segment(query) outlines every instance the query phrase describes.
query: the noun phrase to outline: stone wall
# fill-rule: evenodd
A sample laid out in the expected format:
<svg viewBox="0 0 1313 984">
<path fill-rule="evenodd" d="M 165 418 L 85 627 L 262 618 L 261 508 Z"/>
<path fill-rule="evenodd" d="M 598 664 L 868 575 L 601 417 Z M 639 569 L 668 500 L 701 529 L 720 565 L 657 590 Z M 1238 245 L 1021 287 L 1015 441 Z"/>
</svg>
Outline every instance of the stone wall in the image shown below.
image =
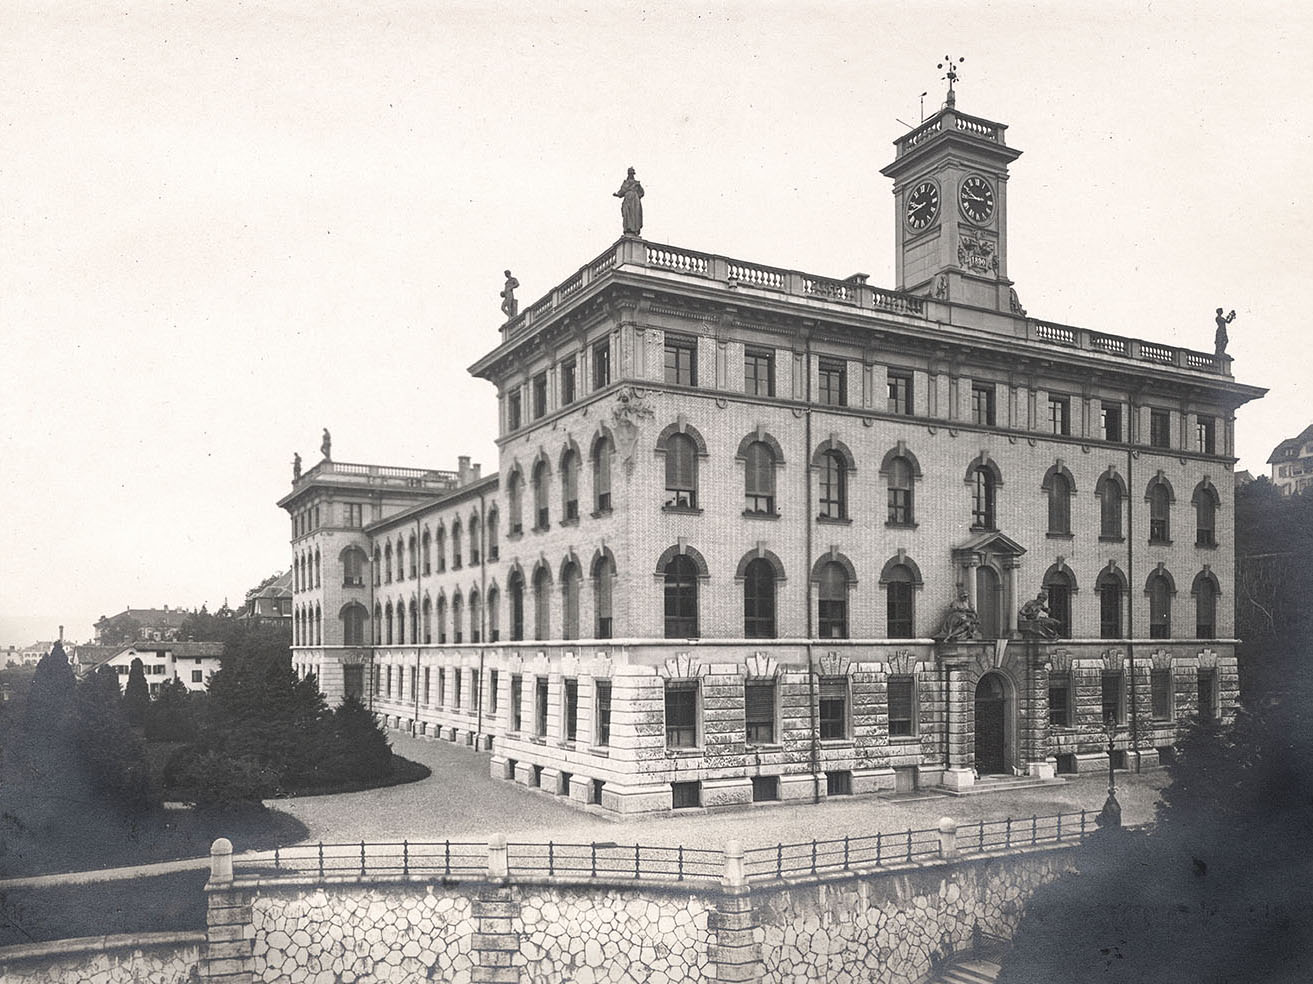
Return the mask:
<svg viewBox="0 0 1313 984">
<path fill-rule="evenodd" d="M 67 984 L 74 981 L 95 984 L 138 984 L 144 980 L 155 984 L 188 984 L 195 981 L 203 937 L 196 933 L 158 933 L 66 940 L 22 946 L 7 947 L 0 951 L 0 980 L 8 984 Z"/>
<path fill-rule="evenodd" d="M 1070 869 L 1070 853 L 1064 849 L 1004 857 L 982 858 L 813 884 L 753 890 L 755 937 L 760 946 L 761 983 L 772 984 L 802 980 L 826 980 L 841 984 L 859 981 L 899 983 L 920 981 L 938 960 L 969 949 L 975 924 L 985 933 L 1011 938 L 1032 891 Z"/>
</svg>

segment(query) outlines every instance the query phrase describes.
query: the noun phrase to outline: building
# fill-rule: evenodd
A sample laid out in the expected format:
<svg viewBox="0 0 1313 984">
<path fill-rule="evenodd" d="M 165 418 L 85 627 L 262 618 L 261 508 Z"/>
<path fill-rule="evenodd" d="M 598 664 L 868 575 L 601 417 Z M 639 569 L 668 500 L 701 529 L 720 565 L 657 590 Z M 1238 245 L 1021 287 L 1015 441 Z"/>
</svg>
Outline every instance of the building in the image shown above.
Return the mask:
<svg viewBox="0 0 1313 984">
<path fill-rule="evenodd" d="M 1313 485 L 1313 425 L 1309 425 L 1296 437 L 1284 440 L 1278 444 L 1268 459 L 1272 469 L 1271 480 L 1284 496 L 1303 491 Z"/>
<path fill-rule="evenodd" d="M 1228 719 L 1237 699 L 1233 598 L 1234 423 L 1236 408 L 1266 391 L 1234 380 L 1231 358 L 1028 317 L 1008 277 L 1008 167 L 1021 153 L 1006 143 L 1004 125 L 959 113 L 951 96 L 941 111 L 899 139 L 888 167 L 897 219 L 897 289 L 783 269 L 625 236 L 501 326 L 498 344 L 470 370 L 497 388 L 499 471 L 486 477 L 464 457 L 457 472 L 320 461 L 278 503 L 290 514 L 294 565 L 294 662 L 330 696 L 363 695 L 390 725 L 490 749 L 493 774 L 624 814 L 691 806 L 808 799 L 935 785 L 958 789 L 997 775 L 1035 778 L 1108 767 L 1154 765 L 1190 714 Z M 978 613 L 981 639 L 942 643 L 935 638 L 959 589 Z M 1043 586 L 1059 639 L 1022 638 L 1017 609 Z"/>
<path fill-rule="evenodd" d="M 125 688 L 133 659 L 141 659 L 151 696 L 157 696 L 161 684 L 170 680 L 179 680 L 191 691 L 203 691 L 207 689 L 210 676 L 220 668 L 223 646 L 221 642 L 181 642 L 139 643 L 124 647 L 116 647 L 113 654 L 98 661 L 83 664 L 79 671 L 82 677 L 104 665 L 110 665 L 120 678 L 120 686 Z"/>
<path fill-rule="evenodd" d="M 270 620 L 290 626 L 292 617 L 292 573 L 290 570 L 269 577 L 246 594 L 242 613 L 239 618 Z"/>
<path fill-rule="evenodd" d="M 94 642 L 98 645 L 124 645 L 137 641 L 170 641 L 178 639 L 181 628 L 189 613 L 181 608 L 171 609 L 166 605 L 163 609 L 127 609 L 113 616 L 102 616 L 94 625 Z"/>
</svg>

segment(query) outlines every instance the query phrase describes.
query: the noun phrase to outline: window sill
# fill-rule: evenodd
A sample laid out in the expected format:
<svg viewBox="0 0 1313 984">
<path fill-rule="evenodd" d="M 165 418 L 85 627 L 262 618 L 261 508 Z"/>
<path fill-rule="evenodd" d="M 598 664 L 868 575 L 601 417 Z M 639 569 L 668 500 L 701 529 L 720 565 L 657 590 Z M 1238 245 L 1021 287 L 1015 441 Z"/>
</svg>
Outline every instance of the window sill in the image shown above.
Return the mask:
<svg viewBox="0 0 1313 984">
<path fill-rule="evenodd" d="M 507 533 L 507 539 L 513 542 L 520 540 L 524 535 L 522 530 L 515 530 L 513 529 Z"/>
<path fill-rule="evenodd" d="M 761 752 L 778 752 L 783 751 L 784 745 L 776 742 L 766 743 L 759 743 L 745 742 L 746 748 Z"/>
<path fill-rule="evenodd" d="M 830 739 L 818 739 L 819 745 L 822 749 L 830 750 L 848 748 L 855 748 L 855 740 L 851 738 L 832 738 Z"/>
<path fill-rule="evenodd" d="M 982 525 L 974 524 L 968 529 L 972 532 L 997 532 L 997 528 L 996 525 Z"/>
<path fill-rule="evenodd" d="M 1197 549 L 1208 549 L 1210 550 L 1219 548 L 1217 542 L 1202 542 L 1196 541 L 1195 545 Z"/>
<path fill-rule="evenodd" d="M 768 521 L 779 520 L 781 517 L 778 512 L 765 512 L 745 509 L 742 514 L 744 518 L 754 520 L 764 520 Z"/>
<path fill-rule="evenodd" d="M 847 517 L 831 517 L 819 515 L 815 518 L 818 524 L 826 525 L 847 526 L 852 524 L 852 519 Z"/>
<path fill-rule="evenodd" d="M 666 752 L 667 756 L 678 757 L 699 757 L 704 754 L 704 750 L 700 747 L 685 747 L 687 746 L 674 747 L 666 746 Z"/>
<path fill-rule="evenodd" d="M 920 738 L 919 734 L 890 736 L 889 740 L 891 744 L 903 744 L 920 743 Z"/>
<path fill-rule="evenodd" d="M 613 510 L 610 508 L 599 510 L 593 511 L 590 515 L 591 518 L 596 519 L 602 518 L 611 515 Z"/>
<path fill-rule="evenodd" d="M 1170 539 L 1151 539 L 1147 542 L 1149 546 L 1171 546 L 1173 541 Z"/>
<path fill-rule="evenodd" d="M 1046 533 L 1046 539 L 1055 540 L 1065 540 L 1069 541 L 1074 540 L 1074 534 L 1070 532 L 1058 532 L 1050 531 Z"/>
<path fill-rule="evenodd" d="M 570 518 L 566 518 L 559 521 L 558 525 L 561 527 L 577 527 L 580 521 L 578 517 L 574 517 Z"/>
<path fill-rule="evenodd" d="M 451 571 L 458 571 L 462 569 L 462 564 L 459 562 L 454 562 L 451 566 Z"/>
<path fill-rule="evenodd" d="M 1121 543 L 1125 541 L 1125 537 L 1118 535 L 1119 536 L 1100 535 L 1098 539 L 1102 543 Z"/>
<path fill-rule="evenodd" d="M 910 522 L 904 522 L 886 521 L 885 526 L 886 528 L 895 529 L 915 530 L 919 525 L 914 521 Z"/>
<path fill-rule="evenodd" d="M 541 533 L 550 530 L 552 524 L 548 523 L 546 524 L 536 525 L 531 528 L 531 532 L 536 533 Z"/>
<path fill-rule="evenodd" d="M 702 509 L 698 507 L 679 506 L 667 504 L 662 506 L 662 512 L 673 514 L 700 515 L 704 514 Z"/>
<path fill-rule="evenodd" d="M 609 758 L 609 746 L 591 746 L 588 750 L 588 752 L 597 757 Z"/>
</svg>

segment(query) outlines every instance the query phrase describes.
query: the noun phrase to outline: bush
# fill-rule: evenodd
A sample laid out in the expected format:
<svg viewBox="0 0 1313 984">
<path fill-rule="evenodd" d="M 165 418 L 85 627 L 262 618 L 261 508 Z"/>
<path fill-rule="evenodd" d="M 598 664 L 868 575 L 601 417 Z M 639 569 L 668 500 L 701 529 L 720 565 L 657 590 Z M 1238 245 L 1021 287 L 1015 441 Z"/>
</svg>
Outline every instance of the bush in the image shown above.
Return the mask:
<svg viewBox="0 0 1313 984">
<path fill-rule="evenodd" d="M 321 780 L 328 781 L 362 782 L 391 776 L 393 769 L 393 754 L 387 737 L 373 713 L 367 709 L 359 699 L 350 696 L 334 711 L 326 729 L 328 742 L 318 769 Z"/>
<path fill-rule="evenodd" d="M 166 767 L 166 781 L 169 785 L 181 787 L 198 808 L 210 808 L 246 805 L 258 802 L 274 794 L 280 784 L 278 774 L 251 756 L 233 758 L 221 752 L 211 750 L 197 751 L 192 747 L 181 751 Z"/>
<path fill-rule="evenodd" d="M 194 741 L 198 737 L 205 698 L 204 694 L 191 692 L 181 681 L 174 679 L 163 683 L 156 698 L 152 700 L 145 714 L 145 733 L 147 741 L 186 742 Z"/>
</svg>

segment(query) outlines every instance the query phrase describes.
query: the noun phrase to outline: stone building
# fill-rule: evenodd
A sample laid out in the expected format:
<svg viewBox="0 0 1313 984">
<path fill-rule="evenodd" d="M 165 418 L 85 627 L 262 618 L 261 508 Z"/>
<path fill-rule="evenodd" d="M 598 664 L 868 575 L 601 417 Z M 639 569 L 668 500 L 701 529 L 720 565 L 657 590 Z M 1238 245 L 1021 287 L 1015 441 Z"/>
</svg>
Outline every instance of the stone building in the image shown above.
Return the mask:
<svg viewBox="0 0 1313 984">
<path fill-rule="evenodd" d="M 1271 465 L 1271 480 L 1283 495 L 1290 495 L 1313 487 L 1313 424 L 1294 437 L 1284 440 L 1277 445 L 1270 456 L 1267 463 Z"/>
<path fill-rule="evenodd" d="M 486 477 L 465 458 L 456 473 L 321 461 L 278 503 L 292 515 L 295 662 L 333 698 L 358 693 L 394 726 L 491 749 L 493 774 L 622 813 L 759 801 L 809 799 L 1092 769 L 1155 764 L 1190 714 L 1227 718 L 1237 698 L 1233 605 L 1234 411 L 1265 391 L 1233 380 L 1231 358 L 1028 317 L 1008 277 L 1007 170 L 1020 153 L 1005 142 L 1005 126 L 958 112 L 951 97 L 942 111 L 898 139 L 892 164 L 898 288 L 874 288 L 859 274 L 840 280 L 624 237 L 502 325 L 497 345 L 470 370 L 497 388 L 499 471 Z M 1022 638 L 1017 611 L 1044 587 L 1057 639 Z M 935 641 L 959 590 L 979 617 L 978 639 Z"/>
</svg>

